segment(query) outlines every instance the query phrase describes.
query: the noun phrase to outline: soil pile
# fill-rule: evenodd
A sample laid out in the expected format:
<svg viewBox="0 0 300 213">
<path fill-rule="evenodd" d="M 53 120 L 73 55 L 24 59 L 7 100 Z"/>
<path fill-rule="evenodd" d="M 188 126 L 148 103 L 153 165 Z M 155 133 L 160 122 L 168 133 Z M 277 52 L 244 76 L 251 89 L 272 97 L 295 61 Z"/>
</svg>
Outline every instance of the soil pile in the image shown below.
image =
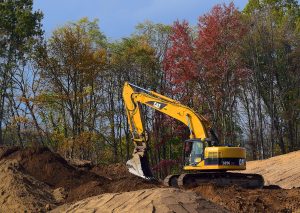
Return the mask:
<svg viewBox="0 0 300 213">
<path fill-rule="evenodd" d="M 273 157 L 265 160 L 261 160 L 251 161 L 247 162 L 247 170 L 243 173 L 255 173 L 260 174 L 264 177 L 266 185 L 278 185 L 282 188 L 289 189 L 295 187 L 300 187 L 300 151 L 296 151 L 287 154 Z"/>
<path fill-rule="evenodd" d="M 151 181 L 145 180 L 136 176 L 135 176 L 128 172 L 126 165 L 118 163 L 117 164 L 105 165 L 100 165 L 93 167 L 91 171 L 98 175 L 105 177 L 111 180 L 111 183 L 107 186 L 109 190 L 109 192 L 127 192 L 135 190 L 146 189 L 153 188 L 162 187 L 160 183 L 156 181 Z"/>
<path fill-rule="evenodd" d="M 300 188 L 291 189 L 289 190 L 285 189 L 281 189 L 278 187 L 270 187 L 262 189 L 245 189 L 239 188 L 235 186 L 229 187 L 217 187 L 211 184 L 199 186 L 192 190 L 202 197 L 227 209 L 231 212 L 275 212 L 300 212 Z"/>
<path fill-rule="evenodd" d="M 59 202 L 67 202 L 85 198 L 91 196 L 106 192 L 105 185 L 110 182 L 107 178 L 99 176 L 89 171 L 84 171 L 69 165 L 67 161 L 58 154 L 52 152 L 47 148 L 26 148 L 24 149 L 15 148 L 11 149 L 8 149 L 0 156 L 1 162 L 15 161 L 19 164 L 18 170 L 25 174 L 30 176 L 37 180 L 46 184 L 52 189 L 55 190 L 55 195 L 60 197 Z"/>
<path fill-rule="evenodd" d="M 29 175 L 24 174 L 20 165 L 16 160 L 9 161 L 5 161 L 1 160 L 0 163 L 0 212 L 24 212 L 25 210 L 34 212 L 38 212 L 55 207 L 57 202 L 53 196 L 51 188 L 46 184 L 37 180 Z"/>
<path fill-rule="evenodd" d="M 107 178 L 95 175 L 96 174 L 86 171 L 78 170 L 78 169 L 68 164 L 68 162 L 58 154 L 52 152 L 47 148 L 34 148 L 36 149 L 28 148 L 16 150 L 5 157 L 6 160 L 12 159 L 18 161 L 22 168 L 24 172 L 32 176 L 38 180 L 44 182 L 50 186 L 56 188 L 60 187 L 64 187 L 67 189 L 71 189 L 86 182 L 92 181 L 96 180 L 103 183 L 103 184 L 107 182 Z"/>
<path fill-rule="evenodd" d="M 217 205 L 203 199 L 191 191 L 184 191 L 173 188 L 160 188 L 156 189 L 139 190 L 131 192 L 119 193 L 111 193 L 93 197 L 82 200 L 71 205 L 65 205 L 54 210 L 53 213 L 58 212 L 99 212 L 103 213 L 114 212 L 131 212 L 129 213 L 138 212 L 143 212 L 147 213 L 158 212 L 186 212 L 184 213 L 193 212 L 193 213 L 200 212 L 214 213 L 221 212 L 228 212 Z"/>
<path fill-rule="evenodd" d="M 81 164 L 77 166 L 72 165 L 59 155 L 50 151 L 48 148 L 29 148 L 21 149 L 17 147 L 10 148 L 0 147 L 0 176 L 1 180 L 0 187 L 1 198 L 0 199 L 0 211 L 15 210 L 22 211 L 26 210 L 30 212 L 43 211 L 53 208 L 58 205 L 83 199 L 92 196 L 110 192 L 122 192 L 140 189 L 158 187 L 159 183 L 149 182 L 131 175 L 127 170 L 125 166 L 120 164 L 107 166 L 97 166 L 93 167 L 87 163 Z"/>
</svg>

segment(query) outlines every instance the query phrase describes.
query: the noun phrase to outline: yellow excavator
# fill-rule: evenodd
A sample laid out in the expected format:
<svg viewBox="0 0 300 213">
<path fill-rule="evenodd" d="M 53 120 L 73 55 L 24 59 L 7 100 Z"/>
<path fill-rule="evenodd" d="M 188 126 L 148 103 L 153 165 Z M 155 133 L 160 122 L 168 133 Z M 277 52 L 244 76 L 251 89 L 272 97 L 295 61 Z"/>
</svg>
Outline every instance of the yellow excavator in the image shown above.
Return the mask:
<svg viewBox="0 0 300 213">
<path fill-rule="evenodd" d="M 147 156 L 147 148 L 148 135 L 144 127 L 141 105 L 145 105 L 151 108 L 167 115 L 183 123 L 189 128 L 191 138 L 185 141 L 183 153 L 184 167 L 183 166 L 184 173 L 180 174 L 174 174 L 167 176 L 164 180 L 164 184 L 168 186 L 181 187 L 186 187 L 192 185 L 206 183 L 210 182 L 221 186 L 230 185 L 237 185 L 248 188 L 261 188 L 264 184 L 264 180 L 262 176 L 257 174 L 247 174 L 228 172 L 234 170 L 246 170 L 246 153 L 245 148 L 220 145 L 217 136 L 211 128 L 209 122 L 202 116 L 197 114 L 190 108 L 183 105 L 179 102 L 155 92 L 144 89 L 126 81 L 123 88 L 123 96 L 129 125 L 132 135 L 132 139 L 135 146 L 132 157 L 126 164 L 130 173 L 148 180 L 154 179 Z"/>
</svg>

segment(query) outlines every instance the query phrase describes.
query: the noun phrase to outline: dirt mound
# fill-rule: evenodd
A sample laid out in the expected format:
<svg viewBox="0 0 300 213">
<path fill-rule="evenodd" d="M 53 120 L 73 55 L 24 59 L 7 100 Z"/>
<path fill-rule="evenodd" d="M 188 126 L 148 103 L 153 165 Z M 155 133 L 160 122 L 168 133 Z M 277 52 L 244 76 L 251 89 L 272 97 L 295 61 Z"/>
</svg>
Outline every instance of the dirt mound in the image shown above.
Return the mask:
<svg viewBox="0 0 300 213">
<path fill-rule="evenodd" d="M 260 174 L 264 177 L 266 186 L 262 189 L 242 189 L 234 186 L 230 187 L 217 187 L 213 185 L 205 185 L 197 187 L 193 189 L 196 193 L 213 202 L 217 203 L 233 212 L 292 212 L 300 211 L 300 197 L 299 199 L 300 191 L 300 179 L 300 164 L 295 162 L 300 162 L 300 151 L 290 153 L 274 157 L 264 160 L 260 160 L 247 162 L 247 170 L 243 171 L 243 173 L 253 173 Z"/>
<path fill-rule="evenodd" d="M 93 172 L 101 176 L 111 179 L 117 179 L 119 178 L 131 176 L 131 174 L 129 173 L 127 168 L 126 165 L 119 163 L 115 163 L 117 164 L 103 165 L 99 165 L 95 166 L 90 170 Z"/>
<path fill-rule="evenodd" d="M 31 176 L 35 179 L 46 184 L 53 189 L 61 188 L 62 196 L 64 198 L 59 200 L 62 202 L 68 202 L 107 192 L 105 186 L 110 182 L 107 178 L 100 176 L 88 171 L 84 171 L 72 166 L 63 158 L 58 154 L 52 152 L 47 148 L 26 148 L 24 149 L 16 148 L 5 150 L 0 158 L 2 162 L 12 160 L 17 161 L 20 166 L 19 170 L 26 174 Z M 93 186 L 93 188 L 89 188 L 88 186 Z"/>
<path fill-rule="evenodd" d="M 140 190 L 131 192 L 119 193 L 111 193 L 93 197 L 77 202 L 71 205 L 67 205 L 57 208 L 52 212 L 99 212 L 103 213 L 108 212 L 143 212 L 147 213 L 158 212 L 194 212 L 192 213 L 201 212 L 210 212 L 214 213 L 221 212 L 228 212 L 217 205 L 203 199 L 198 196 L 193 192 L 189 191 L 184 191 L 172 188 L 161 188 L 159 189 L 154 189 Z"/>
<path fill-rule="evenodd" d="M 264 160 L 251 161 L 247 162 L 247 170 L 243 173 L 255 173 L 263 175 L 266 185 L 278 185 L 282 188 L 289 189 L 295 187 L 300 187 L 300 162 L 300 151 L 296 151 L 287 154 L 274 157 Z"/>
<path fill-rule="evenodd" d="M 251 189 L 253 190 L 239 188 L 235 186 L 229 187 L 217 187 L 214 185 L 211 184 L 199 186 L 193 189 L 192 190 L 202 197 L 220 205 L 232 212 L 285 212 L 291 212 L 300 211 L 300 201 L 299 196 L 300 192 L 300 188 L 298 188 L 287 190 L 278 188 L 270 189 L 271 187 L 268 189 Z"/>
<path fill-rule="evenodd" d="M 32 212 L 37 212 L 45 210 L 48 208 L 54 208 L 57 203 L 52 194 L 51 188 L 47 185 L 37 180 L 32 177 L 21 172 L 20 166 L 17 161 L 0 161 L 0 212 L 23 212 L 27 211 Z"/>
<path fill-rule="evenodd" d="M 51 152 L 48 148 L 32 148 L 18 149 L 1 159 L 13 159 L 19 162 L 22 167 L 24 172 L 32 176 L 38 180 L 46 183 L 50 186 L 55 188 L 62 187 L 67 189 L 71 189 L 77 187 L 77 186 L 90 181 L 97 181 L 104 184 L 108 181 L 105 177 L 98 176 L 91 172 L 82 171 L 68 164 L 68 162 L 58 154 Z"/>
<path fill-rule="evenodd" d="M 104 165 L 100 165 L 93 167 L 91 171 L 99 175 L 107 178 L 111 180 L 111 182 L 107 187 L 110 193 L 111 192 L 127 192 L 135 190 L 145 189 L 152 188 L 162 187 L 160 183 L 156 181 L 148 181 L 133 175 L 129 173 L 127 168 L 124 164 L 116 163 L 118 164 Z"/>
<path fill-rule="evenodd" d="M 48 148 L 29 148 L 21 149 L 17 147 L 10 148 L 4 147 L 0 147 L 0 169 L 4 186 L 0 185 L 1 194 L 7 194 L 6 197 L 2 195 L 3 200 L 2 205 L 0 202 L 0 211 L 9 209 L 12 210 L 19 209 L 21 204 L 29 211 L 34 211 L 51 207 L 68 202 L 76 201 L 84 198 L 109 192 L 122 192 L 140 189 L 157 187 L 160 183 L 149 182 L 134 176 L 129 173 L 124 165 L 120 164 L 105 166 L 93 166 L 88 163 L 81 164 L 77 166 L 72 165 L 59 155 L 50 151 Z M 8 187 L 5 186 L 9 180 L 13 180 Z M 24 204 L 16 201 L 22 198 Z M 10 188 L 17 190 L 15 191 L 10 191 Z M 11 202 L 10 206 L 5 204 Z"/>
</svg>

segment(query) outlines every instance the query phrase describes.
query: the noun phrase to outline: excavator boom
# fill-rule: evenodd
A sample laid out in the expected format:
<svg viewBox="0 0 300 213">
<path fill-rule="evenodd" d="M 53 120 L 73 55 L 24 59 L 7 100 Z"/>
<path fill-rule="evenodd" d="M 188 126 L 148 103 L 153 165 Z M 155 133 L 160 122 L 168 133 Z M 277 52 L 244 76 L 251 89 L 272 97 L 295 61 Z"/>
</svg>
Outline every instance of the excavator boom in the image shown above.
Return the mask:
<svg viewBox="0 0 300 213">
<path fill-rule="evenodd" d="M 128 160 L 126 164 L 130 172 L 135 175 L 139 176 L 143 178 L 149 179 L 153 178 L 153 176 L 148 162 L 147 155 L 147 140 L 143 122 L 142 117 L 141 111 L 140 104 L 143 104 L 147 106 L 170 116 L 180 121 L 189 127 L 191 135 L 189 136 L 192 138 L 207 138 L 207 131 L 203 123 L 208 123 L 204 117 L 197 115 L 194 111 L 187 107 L 181 104 L 177 101 L 152 91 L 147 90 L 127 82 L 125 82 L 123 89 L 123 97 L 124 101 L 129 125 L 135 147 L 132 159 Z M 140 92 L 134 91 L 134 88 L 139 90 Z M 197 131 L 193 130 L 197 129 Z"/>
</svg>

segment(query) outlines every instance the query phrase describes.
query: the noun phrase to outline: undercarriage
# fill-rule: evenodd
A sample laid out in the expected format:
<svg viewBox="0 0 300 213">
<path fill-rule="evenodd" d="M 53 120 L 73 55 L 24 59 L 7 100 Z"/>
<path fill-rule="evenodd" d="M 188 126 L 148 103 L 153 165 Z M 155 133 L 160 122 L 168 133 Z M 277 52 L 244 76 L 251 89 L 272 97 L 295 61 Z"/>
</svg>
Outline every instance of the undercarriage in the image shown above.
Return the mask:
<svg viewBox="0 0 300 213">
<path fill-rule="evenodd" d="M 245 174 L 241 173 L 223 172 L 216 172 L 206 171 L 208 172 L 202 171 L 204 172 L 192 173 L 187 173 L 167 176 L 164 180 L 164 185 L 169 186 L 183 188 L 189 188 L 197 186 L 203 184 L 211 183 L 220 186 L 229 186 L 236 185 L 245 188 L 262 188 L 264 185 L 264 180 L 262 176 L 258 174 Z"/>
</svg>

